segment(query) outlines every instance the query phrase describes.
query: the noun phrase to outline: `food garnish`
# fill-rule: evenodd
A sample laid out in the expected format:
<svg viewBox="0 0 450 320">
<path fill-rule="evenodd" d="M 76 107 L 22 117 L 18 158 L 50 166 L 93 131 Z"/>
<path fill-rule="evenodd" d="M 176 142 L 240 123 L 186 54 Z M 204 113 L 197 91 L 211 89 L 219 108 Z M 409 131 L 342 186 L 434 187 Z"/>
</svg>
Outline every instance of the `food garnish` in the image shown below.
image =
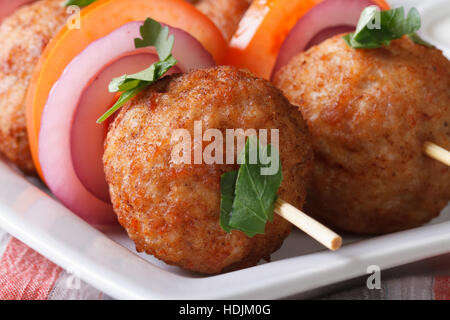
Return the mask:
<svg viewBox="0 0 450 320">
<path fill-rule="evenodd" d="M 240 230 L 250 237 L 255 235 L 264 233 L 266 222 L 273 220 L 274 208 L 277 197 L 277 192 L 283 178 L 278 151 L 269 144 L 263 148 L 255 136 L 249 136 L 246 143 L 239 157 L 240 168 L 235 171 L 228 172 L 222 175 L 221 180 L 221 209 L 220 224 L 225 231 L 229 232 L 233 229 Z M 270 167 L 271 163 L 263 164 L 261 161 L 261 155 L 270 159 L 278 159 L 278 171 L 272 175 L 262 175 L 262 169 Z M 256 155 L 253 160 L 253 152 L 256 152 Z"/>
<path fill-rule="evenodd" d="M 289 1 L 281 0 L 274 0 L 272 1 L 253 1 L 251 5 L 241 20 L 238 29 L 231 39 L 226 58 L 226 64 L 232 65 L 242 69 L 247 69 L 256 75 L 269 80 L 279 49 L 287 33 L 303 15 L 320 2 L 320 0 L 293 0 Z"/>
<path fill-rule="evenodd" d="M 107 124 L 98 125 L 95 120 L 115 103 L 117 95 L 107 90 L 113 76 L 135 73 L 160 60 L 155 49 L 149 48 L 135 50 L 134 38 L 140 38 L 140 31 L 143 21 L 133 21 L 125 24 L 87 46 L 66 67 L 48 96 L 42 113 L 39 137 L 39 162 L 42 167 L 42 173 L 51 192 L 72 211 L 87 221 L 106 224 L 108 216 L 108 208 L 112 212 L 108 187 L 105 177 L 102 159 L 104 152 L 104 143 Z M 169 32 L 176 40 L 172 53 L 180 62 L 168 72 L 185 72 L 194 69 L 209 68 L 215 66 L 214 59 L 198 40 L 185 31 L 168 25 Z M 95 4 L 84 9 L 89 11 L 98 6 Z"/>
<path fill-rule="evenodd" d="M 252 237 L 258 234 L 264 234 L 267 221 L 273 222 L 274 212 L 288 221 L 333 251 L 339 249 L 342 243 L 342 238 L 337 234 L 322 224 L 277 196 L 278 190 L 283 179 L 280 157 L 277 149 L 269 145 L 263 148 L 255 136 L 249 136 L 244 148 L 239 156 L 237 162 L 242 164 L 238 170 L 227 172 L 221 176 L 220 226 L 228 233 L 233 229 L 243 231 L 247 236 Z M 278 161 L 278 168 L 276 174 L 268 175 L 262 174 L 264 169 L 275 166 L 269 161 L 265 164 L 261 162 L 261 157 Z"/>
<path fill-rule="evenodd" d="M 91 5 L 84 7 L 79 18 L 82 29 L 63 27 L 53 39 L 45 48 L 38 63 L 34 69 L 27 92 L 26 103 L 26 114 L 28 137 L 30 148 L 35 166 L 40 176 L 44 178 L 39 159 L 39 142 L 42 114 L 52 88 L 64 72 L 65 68 L 92 43 L 108 36 L 116 30 L 133 21 L 144 21 L 148 16 L 157 21 L 163 21 L 169 26 L 180 29 L 189 34 L 200 43 L 195 44 L 191 40 L 185 56 L 193 56 L 191 50 L 194 49 L 198 52 L 206 50 L 212 57 L 216 63 L 222 63 L 227 48 L 227 44 L 217 27 L 207 17 L 186 1 L 174 0 L 164 0 L 163 6 L 161 0 L 132 0 L 132 6 L 129 0 L 98 0 Z M 91 122 L 95 125 L 96 116 Z M 103 114 L 103 110 L 98 115 Z"/>
<path fill-rule="evenodd" d="M 432 142 L 428 141 L 424 143 L 423 150 L 426 155 L 448 166 L 450 166 L 450 151 L 447 150 Z"/>
<path fill-rule="evenodd" d="M 239 27 L 237 31 L 230 42 L 229 48 L 227 53 L 226 64 L 249 70 L 256 75 L 269 80 L 280 49 L 288 33 L 302 17 L 317 5 L 323 2 L 323 0 L 273 0 L 271 1 L 253 1 L 251 5 L 240 22 Z M 383 10 L 390 8 L 385 0 L 371 0 Z M 339 11 L 344 11 L 348 8 L 343 6 Z"/>
<path fill-rule="evenodd" d="M 290 62 L 299 53 L 307 50 L 311 47 L 319 44 L 327 39 L 336 35 L 349 33 L 354 31 L 356 27 L 362 11 L 367 7 L 377 5 L 381 8 L 390 9 L 380 5 L 379 1 L 371 0 L 323 0 L 312 8 L 302 17 L 297 22 L 290 30 L 282 44 L 278 53 L 275 65 L 272 71 L 271 79 L 273 80 L 275 76 L 281 68 Z"/>
<path fill-rule="evenodd" d="M 146 69 L 137 73 L 129 75 L 125 74 L 112 80 L 109 86 L 109 92 L 122 92 L 116 103 L 104 114 L 96 122 L 101 123 L 123 106 L 126 102 L 134 97 L 145 88 L 154 83 L 170 70 L 169 69 L 176 65 L 177 61 L 171 54 L 173 48 L 174 40 L 173 34 L 169 36 L 169 30 L 167 26 L 163 27 L 160 23 L 148 17 L 141 27 L 140 32 L 142 39 L 139 38 L 135 39 L 135 48 L 155 47 L 159 57 L 160 61 L 153 64 Z"/>
<path fill-rule="evenodd" d="M 424 40 L 416 33 L 413 33 L 408 35 L 411 40 L 417 44 L 425 46 L 430 48 L 434 48 L 434 45 Z"/>
<path fill-rule="evenodd" d="M 86 6 L 98 0 L 68 0 L 65 5 L 65 6 L 69 6 L 73 5 L 81 7 Z"/>
<path fill-rule="evenodd" d="M 419 11 L 415 8 L 411 8 L 405 18 L 404 8 L 402 7 L 384 11 L 380 11 L 378 7 L 374 6 L 369 6 L 362 11 L 356 30 L 352 33 L 347 34 L 343 38 L 350 47 L 357 49 L 371 49 L 389 45 L 391 41 L 402 37 L 407 34 L 415 43 L 429 47 L 433 46 L 420 38 L 416 33 L 421 27 L 421 21 Z"/>
</svg>

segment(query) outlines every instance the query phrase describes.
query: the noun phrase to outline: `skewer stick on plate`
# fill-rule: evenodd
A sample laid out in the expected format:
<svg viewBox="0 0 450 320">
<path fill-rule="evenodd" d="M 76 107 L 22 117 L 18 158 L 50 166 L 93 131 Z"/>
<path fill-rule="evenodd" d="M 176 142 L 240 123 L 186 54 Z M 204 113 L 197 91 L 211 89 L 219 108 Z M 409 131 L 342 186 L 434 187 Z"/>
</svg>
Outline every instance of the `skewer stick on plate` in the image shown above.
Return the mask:
<svg viewBox="0 0 450 320">
<path fill-rule="evenodd" d="M 342 244 L 342 238 L 337 234 L 325 226 L 288 203 L 281 199 L 278 199 L 275 205 L 275 209 L 274 211 L 282 217 L 287 220 L 306 233 L 331 250 L 334 251 L 340 248 Z"/>
<path fill-rule="evenodd" d="M 450 166 L 450 152 L 447 150 L 431 142 L 425 142 L 423 148 L 424 153 L 430 157 L 448 166 Z"/>
</svg>

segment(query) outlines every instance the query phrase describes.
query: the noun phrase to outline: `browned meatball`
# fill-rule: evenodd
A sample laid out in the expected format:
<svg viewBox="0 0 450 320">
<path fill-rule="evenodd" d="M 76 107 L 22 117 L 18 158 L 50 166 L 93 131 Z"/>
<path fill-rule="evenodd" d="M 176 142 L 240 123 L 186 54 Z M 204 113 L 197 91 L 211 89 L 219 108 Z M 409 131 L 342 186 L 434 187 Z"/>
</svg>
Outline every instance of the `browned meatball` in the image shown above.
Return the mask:
<svg viewBox="0 0 450 320">
<path fill-rule="evenodd" d="M 66 15 L 64 5 L 65 1 L 57 0 L 42 0 L 29 5 L 21 7 L 9 17 L 5 18 L 0 26 L 0 110 L 0 151 L 23 170 L 29 173 L 34 172 L 34 166 L 31 157 L 26 130 L 25 111 L 25 96 L 32 73 L 46 45 L 64 23 Z"/>
<path fill-rule="evenodd" d="M 213 21 L 222 33 L 225 39 L 229 41 L 237 29 L 237 28 L 242 17 L 248 8 L 252 1 L 248 0 L 199 0 L 194 2 L 194 5 L 203 13 Z"/>
<path fill-rule="evenodd" d="M 279 194 L 287 201 L 300 208 L 304 204 L 306 187 L 312 164 L 312 151 L 305 123 L 297 110 L 293 108 L 280 92 L 267 81 L 253 77 L 251 74 L 228 67 L 218 67 L 211 69 L 194 71 L 188 74 L 166 77 L 136 98 L 121 111 L 110 127 L 105 144 L 104 165 L 113 205 L 120 222 L 136 245 L 137 251 L 145 251 L 169 263 L 194 271 L 212 274 L 255 265 L 262 258 L 268 258 L 270 254 L 279 248 L 290 230 L 290 224 L 278 216 L 274 217 L 273 223 L 267 223 L 265 234 L 250 238 L 240 231 L 233 231 L 228 234 L 219 226 L 220 204 L 220 177 L 223 173 L 237 169 L 237 165 L 215 164 L 174 164 L 171 155 L 178 140 L 171 140 L 171 134 L 176 129 L 187 129 L 193 137 L 194 121 L 201 120 L 204 129 L 217 128 L 225 135 L 225 129 L 279 129 L 280 151 L 284 178 Z"/>
<path fill-rule="evenodd" d="M 370 50 L 356 50 L 348 47 L 339 35 L 297 56 L 275 76 L 275 84 L 284 92 L 291 102 L 299 107 L 308 124 L 312 137 L 316 161 L 308 201 L 307 212 L 345 230 L 370 234 L 385 233 L 418 226 L 437 216 L 450 199 L 450 168 L 426 156 L 421 150 L 425 141 L 431 141 L 450 151 L 450 63 L 439 50 L 415 44 L 407 38 L 393 41 L 389 47 Z"/>
</svg>

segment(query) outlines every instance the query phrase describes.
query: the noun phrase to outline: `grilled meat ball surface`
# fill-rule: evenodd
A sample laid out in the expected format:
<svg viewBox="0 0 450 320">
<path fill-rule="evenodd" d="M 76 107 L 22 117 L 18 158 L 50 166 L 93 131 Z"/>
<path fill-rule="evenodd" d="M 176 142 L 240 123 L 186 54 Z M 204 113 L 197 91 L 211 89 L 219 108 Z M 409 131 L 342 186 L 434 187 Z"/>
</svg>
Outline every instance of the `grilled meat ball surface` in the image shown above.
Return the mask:
<svg viewBox="0 0 450 320">
<path fill-rule="evenodd" d="M 419 45 L 406 38 L 393 41 L 388 47 L 366 50 L 356 50 L 347 46 L 341 36 L 335 36 L 297 56 L 277 73 L 274 80 L 275 85 L 283 91 L 293 105 L 298 106 L 307 122 L 312 137 L 315 159 L 312 182 L 308 192 L 307 212 L 324 221 L 345 230 L 358 233 L 377 234 L 392 232 L 418 226 L 437 216 L 450 200 L 450 168 L 426 156 L 422 150 L 425 141 L 431 141 L 450 151 L 450 63 L 439 50 Z"/>
<path fill-rule="evenodd" d="M 4 19 L 0 26 L 0 110 L 0 151 L 21 169 L 28 173 L 34 172 L 34 166 L 31 157 L 26 129 L 25 110 L 25 98 L 32 73 L 46 45 L 66 21 L 66 14 L 64 5 L 65 1 L 57 0 L 43 0 L 21 7 L 10 16 Z"/>
<path fill-rule="evenodd" d="M 203 132 L 209 128 L 219 129 L 226 136 L 225 129 L 279 129 L 280 154 L 284 177 L 279 193 L 282 198 L 299 208 L 304 205 L 307 183 L 312 167 L 312 149 L 306 125 L 301 115 L 273 85 L 246 72 L 227 67 L 218 67 L 210 69 L 199 70 L 186 74 L 165 77 L 124 106 L 110 127 L 106 140 L 103 160 L 113 206 L 121 224 L 135 243 L 138 251 L 144 251 L 170 264 L 177 265 L 185 269 L 208 274 L 215 274 L 255 265 L 263 258 L 267 258 L 281 246 L 290 229 L 290 223 L 275 214 L 273 223 L 267 223 L 265 234 L 249 238 L 244 233 L 235 230 L 227 234 L 220 226 L 220 178 L 223 173 L 238 169 L 236 164 L 177 164 L 172 161 L 172 153 L 179 140 L 170 138 L 175 129 L 186 129 L 194 138 L 194 121 L 202 121 Z M 204 149 L 210 142 L 203 142 Z"/>
</svg>

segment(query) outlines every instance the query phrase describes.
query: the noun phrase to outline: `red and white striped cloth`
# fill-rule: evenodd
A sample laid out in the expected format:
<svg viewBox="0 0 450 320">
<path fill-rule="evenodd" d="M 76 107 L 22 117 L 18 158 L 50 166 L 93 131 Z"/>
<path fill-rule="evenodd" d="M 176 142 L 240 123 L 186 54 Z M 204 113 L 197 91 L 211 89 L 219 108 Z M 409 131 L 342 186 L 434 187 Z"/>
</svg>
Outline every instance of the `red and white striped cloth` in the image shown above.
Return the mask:
<svg viewBox="0 0 450 320">
<path fill-rule="evenodd" d="M 44 257 L 21 242 L 0 229 L 0 300 L 101 300 L 110 298 L 98 290 L 78 279 L 74 279 L 74 275 L 64 270 Z"/>
<path fill-rule="evenodd" d="M 93 287 L 78 279 L 74 279 L 74 275 L 56 265 L 21 242 L 0 229 L 0 300 L 98 300 L 111 299 L 109 297 Z M 446 255 L 437 262 L 433 260 L 432 264 L 438 264 L 445 274 L 440 276 L 434 275 L 424 275 L 419 272 L 413 272 L 413 274 L 401 274 L 397 276 L 382 280 L 382 288 L 378 290 L 370 290 L 360 285 L 356 288 L 348 289 L 322 297 L 322 299 L 373 299 L 377 300 L 390 299 L 450 300 L 450 255 Z"/>
</svg>

